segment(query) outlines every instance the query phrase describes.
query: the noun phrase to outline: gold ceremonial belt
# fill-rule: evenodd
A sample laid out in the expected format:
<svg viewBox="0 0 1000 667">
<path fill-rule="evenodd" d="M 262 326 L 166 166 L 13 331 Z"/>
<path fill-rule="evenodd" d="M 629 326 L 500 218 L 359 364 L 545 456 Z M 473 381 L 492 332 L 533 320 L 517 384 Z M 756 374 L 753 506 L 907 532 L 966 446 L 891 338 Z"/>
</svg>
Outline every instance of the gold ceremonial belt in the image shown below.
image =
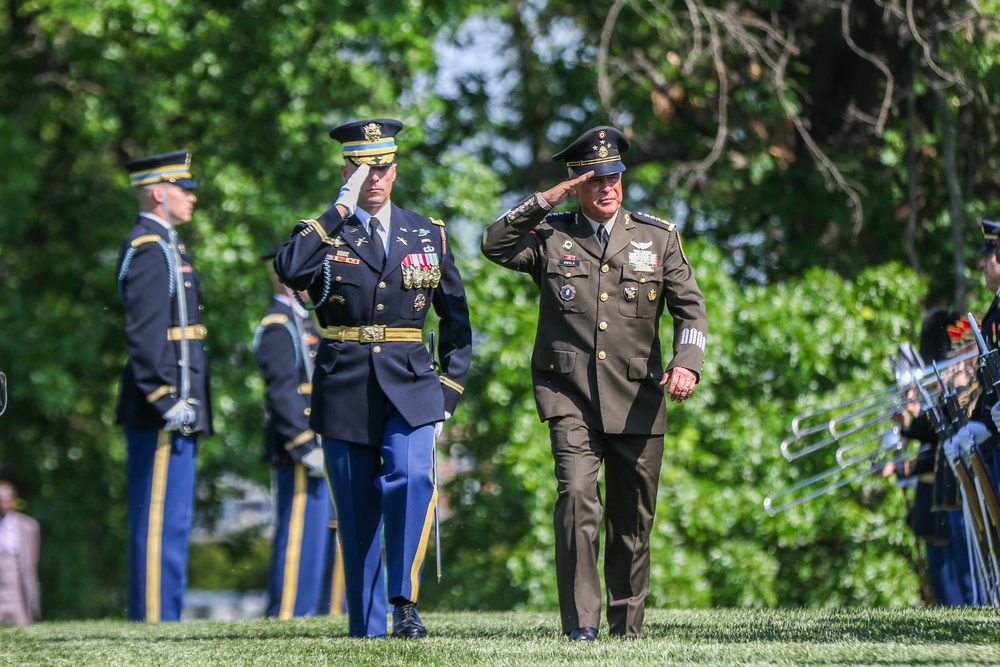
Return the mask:
<svg viewBox="0 0 1000 667">
<path fill-rule="evenodd" d="M 167 337 L 168 341 L 178 341 L 183 339 L 196 340 L 201 340 L 207 337 L 207 327 L 202 324 L 196 324 L 183 327 L 170 327 L 167 331 Z"/>
<path fill-rule="evenodd" d="M 385 342 L 422 342 L 422 330 L 415 328 L 389 328 L 384 325 L 371 325 L 358 327 L 330 327 L 323 329 L 323 337 L 344 342 L 376 343 Z"/>
</svg>

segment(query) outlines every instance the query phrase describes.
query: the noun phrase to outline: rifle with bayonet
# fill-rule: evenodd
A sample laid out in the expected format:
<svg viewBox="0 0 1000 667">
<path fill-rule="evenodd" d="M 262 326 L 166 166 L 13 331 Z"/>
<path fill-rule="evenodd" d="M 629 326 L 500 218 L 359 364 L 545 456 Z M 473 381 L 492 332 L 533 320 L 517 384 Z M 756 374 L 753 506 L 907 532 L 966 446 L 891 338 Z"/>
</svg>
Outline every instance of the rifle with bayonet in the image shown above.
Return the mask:
<svg viewBox="0 0 1000 667">
<path fill-rule="evenodd" d="M 949 423 L 948 437 L 958 437 L 959 441 L 950 454 L 947 446 L 942 446 L 942 452 L 958 481 L 963 500 L 962 507 L 967 519 L 967 526 L 971 521 L 973 538 L 971 545 L 974 549 L 976 569 L 984 592 L 994 606 L 1000 603 L 1000 562 L 997 551 L 1000 540 L 997 521 L 1000 517 L 1000 504 L 992 487 L 977 471 L 986 472 L 978 455 L 978 448 L 973 443 L 964 459 L 962 455 L 966 448 L 962 441 L 968 434 L 958 435 L 968 422 L 967 406 L 963 406 L 957 388 L 946 382 L 935 364 L 934 369 L 940 390 L 940 409 Z"/>
</svg>

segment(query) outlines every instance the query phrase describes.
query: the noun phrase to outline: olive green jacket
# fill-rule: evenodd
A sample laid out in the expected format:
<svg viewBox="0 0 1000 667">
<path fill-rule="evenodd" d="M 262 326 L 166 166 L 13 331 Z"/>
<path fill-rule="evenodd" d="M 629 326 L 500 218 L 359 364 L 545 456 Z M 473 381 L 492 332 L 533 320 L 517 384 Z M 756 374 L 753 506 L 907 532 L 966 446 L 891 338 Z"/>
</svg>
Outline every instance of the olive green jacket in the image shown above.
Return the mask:
<svg viewBox="0 0 1000 667">
<path fill-rule="evenodd" d="M 536 194 L 513 208 L 486 228 L 481 245 L 483 255 L 499 265 L 530 274 L 540 291 L 538 324 L 532 358 L 532 374 L 537 410 L 542 421 L 565 416 L 577 417 L 605 433 L 662 435 L 666 430 L 665 388 L 659 385 L 664 371 L 659 325 L 665 307 L 673 321 L 673 356 L 667 368 L 684 367 L 700 375 L 705 353 L 707 318 L 704 300 L 673 224 L 648 215 L 620 209 L 605 252 L 587 219 L 580 211 L 547 215 Z"/>
</svg>

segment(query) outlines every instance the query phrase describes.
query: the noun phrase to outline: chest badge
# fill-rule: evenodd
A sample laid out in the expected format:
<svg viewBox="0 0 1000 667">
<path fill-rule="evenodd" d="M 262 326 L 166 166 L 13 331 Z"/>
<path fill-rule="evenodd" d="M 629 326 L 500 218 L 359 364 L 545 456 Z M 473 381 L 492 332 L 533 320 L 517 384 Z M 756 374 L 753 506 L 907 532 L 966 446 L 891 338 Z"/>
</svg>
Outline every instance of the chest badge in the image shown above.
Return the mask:
<svg viewBox="0 0 1000 667">
<path fill-rule="evenodd" d="M 624 298 L 629 302 L 633 301 L 636 298 L 638 289 L 637 287 L 624 287 Z"/>
<path fill-rule="evenodd" d="M 571 240 L 567 240 L 562 243 L 562 248 L 566 250 L 568 250 L 572 249 L 574 245 L 572 241 Z"/>
<path fill-rule="evenodd" d="M 419 293 L 414 300 L 414 311 L 421 311 L 425 307 L 426 303 L 426 297 L 424 293 Z"/>
<path fill-rule="evenodd" d="M 562 287 L 560 291 L 560 294 L 563 300 L 567 301 L 571 300 L 575 297 L 576 289 L 573 285 L 569 284 Z"/>
<path fill-rule="evenodd" d="M 648 300 L 652 302 L 653 301 L 655 301 L 657 297 L 657 293 L 655 289 L 650 289 L 650 290 L 647 295 Z"/>
</svg>

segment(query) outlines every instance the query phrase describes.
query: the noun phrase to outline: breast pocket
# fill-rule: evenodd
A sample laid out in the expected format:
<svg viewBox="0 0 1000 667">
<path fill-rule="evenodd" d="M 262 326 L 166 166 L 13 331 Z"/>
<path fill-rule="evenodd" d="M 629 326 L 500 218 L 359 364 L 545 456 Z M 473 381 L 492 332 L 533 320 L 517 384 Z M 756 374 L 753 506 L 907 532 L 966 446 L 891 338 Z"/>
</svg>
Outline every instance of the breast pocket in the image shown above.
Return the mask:
<svg viewBox="0 0 1000 667">
<path fill-rule="evenodd" d="M 551 258 L 546 261 L 546 287 L 550 301 L 556 304 L 560 312 L 569 313 L 586 313 L 589 309 L 589 301 L 587 295 L 591 293 L 590 284 L 590 264 L 577 260 L 562 260 Z"/>
<path fill-rule="evenodd" d="M 330 273 L 330 288 L 323 305 L 323 311 L 327 322 L 331 324 L 355 324 L 360 316 L 360 286 L 362 277 L 360 267 L 354 265 L 335 262 L 328 262 Z"/>
<path fill-rule="evenodd" d="M 431 302 L 431 290 L 402 290 L 400 314 L 401 319 L 423 322 L 429 309 Z"/>
<path fill-rule="evenodd" d="M 619 309 L 622 316 L 634 318 L 652 318 L 656 316 L 661 298 L 661 275 L 657 272 L 647 272 L 637 271 L 630 265 L 622 266 L 622 272 L 620 282 L 621 297 L 619 301 Z"/>
</svg>

